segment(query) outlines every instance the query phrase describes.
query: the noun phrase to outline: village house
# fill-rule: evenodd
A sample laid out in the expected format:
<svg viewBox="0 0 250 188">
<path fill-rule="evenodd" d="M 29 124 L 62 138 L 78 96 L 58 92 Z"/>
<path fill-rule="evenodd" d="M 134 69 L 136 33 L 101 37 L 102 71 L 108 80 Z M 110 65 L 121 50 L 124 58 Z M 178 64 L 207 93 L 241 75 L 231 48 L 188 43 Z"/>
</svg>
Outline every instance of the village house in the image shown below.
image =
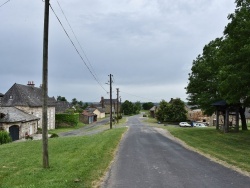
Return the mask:
<svg viewBox="0 0 250 188">
<path fill-rule="evenodd" d="M 93 113 L 97 116 L 98 120 L 100 118 L 104 118 L 105 116 L 105 111 L 101 108 L 87 108 L 85 110 L 89 111 L 89 112 Z"/>
<path fill-rule="evenodd" d="M 86 110 L 84 110 L 80 115 L 79 113 L 80 117 L 80 120 L 81 122 L 86 124 L 90 124 L 97 121 L 97 115 L 90 111 Z"/>
<path fill-rule="evenodd" d="M 12 141 L 18 140 L 28 135 L 31 135 L 37 132 L 39 118 L 31 114 L 26 113 L 14 107 L 0 107 L 0 130 L 3 130 L 9 132 L 12 139 Z"/>
<path fill-rule="evenodd" d="M 38 128 L 42 128 L 42 89 L 34 86 L 36 85 L 32 82 L 28 82 L 28 85 L 23 85 L 15 83 L 5 94 L 1 99 L 1 103 L 2 107 L 14 107 L 28 114 L 33 115 L 38 118 L 39 118 L 37 125 Z M 54 97 L 50 98 L 49 96 L 48 99 L 48 130 L 53 129 L 55 129 L 55 103 L 56 101 Z"/>
<path fill-rule="evenodd" d="M 101 106 L 105 111 L 106 114 L 110 114 L 110 108 L 111 110 L 110 103 L 110 99 L 104 99 L 104 97 L 101 97 L 101 101 L 100 102 Z M 121 103 L 119 102 L 117 103 L 117 99 L 112 99 L 112 111 L 113 113 L 117 113 L 117 105 L 118 103 L 118 113 L 120 113 L 121 105 Z"/>
</svg>

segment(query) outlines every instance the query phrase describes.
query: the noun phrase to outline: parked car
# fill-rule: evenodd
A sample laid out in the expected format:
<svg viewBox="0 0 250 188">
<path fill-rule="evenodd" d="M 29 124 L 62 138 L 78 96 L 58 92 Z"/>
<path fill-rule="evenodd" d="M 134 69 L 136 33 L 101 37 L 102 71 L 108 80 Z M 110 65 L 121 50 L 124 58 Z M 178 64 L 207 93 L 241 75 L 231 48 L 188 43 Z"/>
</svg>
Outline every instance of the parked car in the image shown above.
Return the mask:
<svg viewBox="0 0 250 188">
<path fill-rule="evenodd" d="M 199 123 L 195 122 L 193 124 L 194 127 L 205 127 L 207 126 L 203 123 Z"/>
<path fill-rule="evenodd" d="M 179 125 L 181 127 L 191 127 L 191 125 L 189 123 L 185 122 L 180 122 Z"/>
</svg>

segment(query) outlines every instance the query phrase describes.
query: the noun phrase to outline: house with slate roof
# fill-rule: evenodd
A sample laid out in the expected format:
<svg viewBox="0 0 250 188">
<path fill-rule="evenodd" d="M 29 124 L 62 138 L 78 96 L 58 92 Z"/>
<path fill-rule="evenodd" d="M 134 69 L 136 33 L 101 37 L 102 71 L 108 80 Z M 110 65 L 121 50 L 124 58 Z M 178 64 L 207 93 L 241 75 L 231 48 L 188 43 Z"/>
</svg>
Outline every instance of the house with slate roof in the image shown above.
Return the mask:
<svg viewBox="0 0 250 188">
<path fill-rule="evenodd" d="M 56 101 L 55 106 L 55 112 L 56 114 L 60 113 L 64 113 L 69 109 L 73 107 L 73 105 L 66 101 Z"/>
<path fill-rule="evenodd" d="M 15 83 L 11 88 L 7 91 L 2 99 L 2 107 L 14 107 L 28 114 L 33 115 L 39 118 L 38 124 L 38 128 L 42 128 L 42 89 L 34 86 L 36 85 L 32 82 L 28 82 L 28 85 L 23 85 Z M 50 98 L 49 96 L 48 99 L 48 130 L 53 129 L 55 129 L 55 103 L 56 101 L 54 97 Z"/>
<path fill-rule="evenodd" d="M 4 130 L 10 133 L 10 135 L 12 139 L 12 141 L 18 140 L 25 137 L 27 135 L 31 135 L 37 132 L 39 118 L 31 114 L 26 113 L 22 111 L 17 108 L 13 107 L 0 107 L 0 130 Z"/>
<path fill-rule="evenodd" d="M 110 114 L 110 99 L 104 99 L 104 97 L 101 97 L 101 102 L 100 100 L 101 107 L 106 111 L 104 112 Z M 112 99 L 112 110 L 113 114 L 115 112 L 116 114 L 117 108 L 117 99 Z M 119 101 L 118 103 L 118 111 L 120 112 L 121 107 L 121 103 Z"/>
</svg>

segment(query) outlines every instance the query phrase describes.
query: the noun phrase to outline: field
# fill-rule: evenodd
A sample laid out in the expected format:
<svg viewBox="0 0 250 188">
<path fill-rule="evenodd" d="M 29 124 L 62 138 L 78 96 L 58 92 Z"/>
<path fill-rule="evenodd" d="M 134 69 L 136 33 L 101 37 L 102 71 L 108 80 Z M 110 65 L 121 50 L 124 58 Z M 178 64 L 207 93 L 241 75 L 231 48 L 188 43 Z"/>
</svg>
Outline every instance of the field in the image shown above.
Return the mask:
<svg viewBox="0 0 250 188">
<path fill-rule="evenodd" d="M 49 153 L 50 169 L 42 169 L 42 141 L 34 141 L 16 142 L 4 145 L 0 145 L 0 185 L 4 188 L 14 187 L 18 188 L 41 187 L 85 187 L 93 187 L 100 179 L 104 174 L 113 158 L 116 149 L 123 134 L 126 130 L 126 128 L 118 128 L 116 129 L 108 130 L 96 135 L 79 137 L 62 137 L 49 139 Z"/>
</svg>

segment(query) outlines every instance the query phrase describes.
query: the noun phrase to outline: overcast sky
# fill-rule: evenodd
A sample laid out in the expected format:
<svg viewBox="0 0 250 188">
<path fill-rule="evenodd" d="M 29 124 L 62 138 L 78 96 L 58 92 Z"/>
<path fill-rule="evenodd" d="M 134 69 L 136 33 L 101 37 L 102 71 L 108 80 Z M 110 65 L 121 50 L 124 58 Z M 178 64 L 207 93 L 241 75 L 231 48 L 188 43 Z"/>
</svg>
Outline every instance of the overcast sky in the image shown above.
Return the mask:
<svg viewBox="0 0 250 188">
<path fill-rule="evenodd" d="M 235 10 L 234 0 L 99 0 L 50 0 L 51 5 L 91 71 L 95 74 L 102 87 L 97 83 L 76 51 L 50 8 L 49 49 L 49 96 L 65 96 L 69 102 L 73 98 L 87 102 L 100 101 L 101 96 L 109 99 L 109 85 L 105 84 L 109 79 L 108 75 L 113 74 L 113 96 L 116 97 L 116 88 L 120 88 L 122 100 L 147 102 L 159 102 L 163 99 L 168 101 L 172 98 L 180 98 L 185 101 L 187 97 L 185 89 L 188 81 L 188 74 L 191 70 L 192 62 L 202 51 L 203 47 L 212 40 L 223 35 L 223 31 L 228 22 L 227 16 Z M 0 93 L 5 93 L 14 83 L 25 84 L 32 80 L 38 87 L 42 82 L 42 64 L 43 36 L 44 2 L 40 0 L 10 0 L 0 8 Z M 59 4 L 63 10 L 88 59 L 83 54 L 61 11 Z M 8 0 L 0 0 L 0 5 L 6 2 Z"/>
</svg>

